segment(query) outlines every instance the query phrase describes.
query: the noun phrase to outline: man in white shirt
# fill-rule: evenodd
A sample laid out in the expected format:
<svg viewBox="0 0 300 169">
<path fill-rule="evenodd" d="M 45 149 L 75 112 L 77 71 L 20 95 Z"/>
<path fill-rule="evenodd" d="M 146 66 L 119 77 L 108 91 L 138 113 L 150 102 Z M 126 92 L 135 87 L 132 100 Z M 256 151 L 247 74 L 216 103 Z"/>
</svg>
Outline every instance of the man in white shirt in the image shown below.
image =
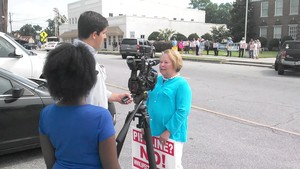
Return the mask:
<svg viewBox="0 0 300 169">
<path fill-rule="evenodd" d="M 74 46 L 81 44 L 87 47 L 90 51 L 96 58 L 97 51 L 95 50 L 100 48 L 106 36 L 107 29 L 108 25 L 108 21 L 100 14 L 93 11 L 86 11 L 79 16 L 78 23 L 78 35 L 79 41 L 77 38 L 74 42 Z M 90 104 L 100 106 L 108 109 L 108 102 L 118 102 L 122 104 L 128 104 L 132 102 L 132 98 L 130 93 L 113 93 L 108 90 L 107 89 L 105 84 L 106 74 L 104 66 L 96 62 L 97 79 L 97 81 L 95 85 L 90 92 L 85 101 Z M 127 101 L 123 102 L 122 99 L 128 97 Z"/>
</svg>

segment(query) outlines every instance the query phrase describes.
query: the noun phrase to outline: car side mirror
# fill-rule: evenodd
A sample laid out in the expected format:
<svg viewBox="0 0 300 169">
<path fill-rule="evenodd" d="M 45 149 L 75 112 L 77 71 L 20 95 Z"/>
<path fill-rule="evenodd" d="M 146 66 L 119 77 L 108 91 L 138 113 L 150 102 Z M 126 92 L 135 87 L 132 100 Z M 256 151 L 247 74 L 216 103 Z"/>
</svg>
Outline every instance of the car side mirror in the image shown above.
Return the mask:
<svg viewBox="0 0 300 169">
<path fill-rule="evenodd" d="M 21 50 L 17 48 L 16 50 L 15 48 L 15 56 L 19 56 L 17 57 L 21 58 L 23 57 L 22 51 Z"/>
<path fill-rule="evenodd" d="M 11 103 L 17 100 L 22 96 L 23 96 L 24 92 L 24 88 L 14 87 L 12 89 L 12 97 L 8 97 L 4 99 L 5 103 Z"/>
<path fill-rule="evenodd" d="M 12 93 L 13 98 L 20 98 L 24 93 L 24 88 L 14 87 L 13 86 Z"/>
</svg>

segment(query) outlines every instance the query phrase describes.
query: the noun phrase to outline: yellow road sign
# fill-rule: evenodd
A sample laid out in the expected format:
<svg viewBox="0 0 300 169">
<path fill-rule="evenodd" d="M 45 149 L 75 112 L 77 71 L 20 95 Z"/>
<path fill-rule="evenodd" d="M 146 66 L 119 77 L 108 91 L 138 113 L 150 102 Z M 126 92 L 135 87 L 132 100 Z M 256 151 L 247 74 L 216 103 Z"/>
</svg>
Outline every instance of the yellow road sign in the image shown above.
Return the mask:
<svg viewBox="0 0 300 169">
<path fill-rule="evenodd" d="M 40 33 L 40 35 L 42 39 L 47 39 L 45 38 L 49 35 L 44 31 Z"/>
</svg>

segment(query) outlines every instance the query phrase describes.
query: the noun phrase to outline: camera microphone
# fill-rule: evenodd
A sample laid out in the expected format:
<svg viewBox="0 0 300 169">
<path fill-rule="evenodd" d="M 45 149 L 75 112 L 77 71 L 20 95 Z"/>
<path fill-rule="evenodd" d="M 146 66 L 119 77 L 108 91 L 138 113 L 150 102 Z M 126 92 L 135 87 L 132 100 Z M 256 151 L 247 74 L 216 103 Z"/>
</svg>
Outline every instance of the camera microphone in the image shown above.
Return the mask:
<svg viewBox="0 0 300 169">
<path fill-rule="evenodd" d="M 160 62 L 160 60 L 151 60 L 148 62 L 150 66 L 155 66 L 159 64 Z"/>
</svg>

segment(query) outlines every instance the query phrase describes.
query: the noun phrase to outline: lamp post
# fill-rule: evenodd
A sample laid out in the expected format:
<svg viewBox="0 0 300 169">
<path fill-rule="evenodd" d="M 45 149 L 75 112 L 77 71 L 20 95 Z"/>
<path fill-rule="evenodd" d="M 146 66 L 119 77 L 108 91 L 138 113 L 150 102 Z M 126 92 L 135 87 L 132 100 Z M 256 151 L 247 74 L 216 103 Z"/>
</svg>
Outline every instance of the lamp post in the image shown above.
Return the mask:
<svg viewBox="0 0 300 169">
<path fill-rule="evenodd" d="M 247 25 L 248 11 L 248 0 L 246 0 L 245 16 L 245 20 L 244 35 L 245 40 L 247 43 Z M 244 47 L 244 52 L 243 52 L 246 56 L 246 50 Z"/>
</svg>

